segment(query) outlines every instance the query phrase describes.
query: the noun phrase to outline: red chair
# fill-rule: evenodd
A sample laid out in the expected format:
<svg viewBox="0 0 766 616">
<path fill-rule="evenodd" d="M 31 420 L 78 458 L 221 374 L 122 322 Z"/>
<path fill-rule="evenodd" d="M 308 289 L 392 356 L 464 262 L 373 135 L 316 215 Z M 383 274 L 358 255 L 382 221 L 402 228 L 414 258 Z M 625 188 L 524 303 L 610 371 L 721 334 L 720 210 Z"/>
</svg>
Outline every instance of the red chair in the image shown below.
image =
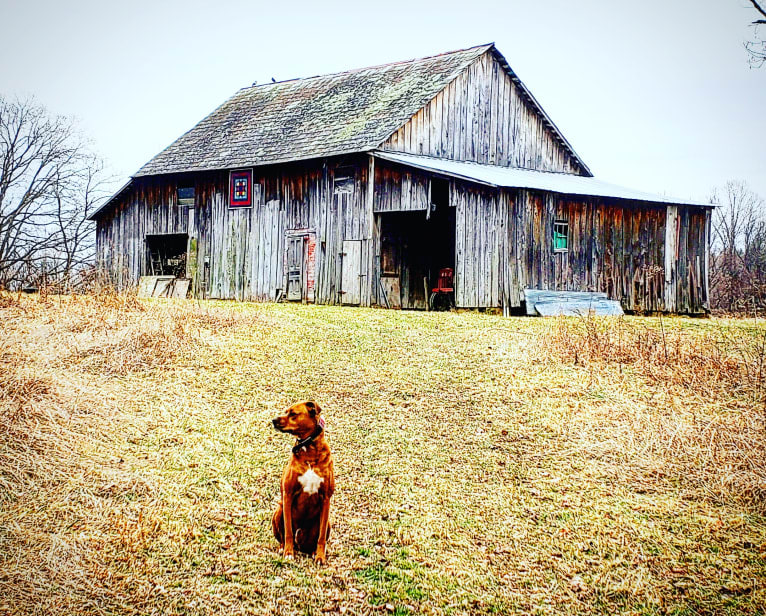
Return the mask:
<svg viewBox="0 0 766 616">
<path fill-rule="evenodd" d="M 439 269 L 439 273 L 436 287 L 432 288 L 429 303 L 431 310 L 448 310 L 455 307 L 454 296 L 454 269 L 450 268 Z"/>
</svg>

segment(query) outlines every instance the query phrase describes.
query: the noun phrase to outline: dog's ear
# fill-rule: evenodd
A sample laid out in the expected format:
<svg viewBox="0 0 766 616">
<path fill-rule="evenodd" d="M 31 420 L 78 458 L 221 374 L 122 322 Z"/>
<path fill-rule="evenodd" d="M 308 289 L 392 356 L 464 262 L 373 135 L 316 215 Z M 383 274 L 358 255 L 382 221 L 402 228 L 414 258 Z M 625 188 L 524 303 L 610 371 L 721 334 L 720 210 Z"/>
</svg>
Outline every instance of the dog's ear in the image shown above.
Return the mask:
<svg viewBox="0 0 766 616">
<path fill-rule="evenodd" d="M 321 408 L 316 402 L 312 401 L 308 401 L 304 404 L 309 411 L 311 417 L 321 414 Z"/>
</svg>

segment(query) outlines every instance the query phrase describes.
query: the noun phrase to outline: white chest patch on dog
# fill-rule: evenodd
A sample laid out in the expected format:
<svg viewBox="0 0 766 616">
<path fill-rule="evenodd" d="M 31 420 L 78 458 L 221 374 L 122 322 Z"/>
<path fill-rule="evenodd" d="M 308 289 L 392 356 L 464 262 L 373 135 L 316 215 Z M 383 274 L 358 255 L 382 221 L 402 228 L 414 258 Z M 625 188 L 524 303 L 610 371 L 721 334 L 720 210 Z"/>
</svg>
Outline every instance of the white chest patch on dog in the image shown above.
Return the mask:
<svg viewBox="0 0 766 616">
<path fill-rule="evenodd" d="M 310 468 L 302 475 L 297 478 L 299 482 L 303 487 L 303 491 L 309 494 L 314 494 L 318 492 L 320 485 L 324 480 L 324 478 L 320 477 L 314 470 Z"/>
</svg>

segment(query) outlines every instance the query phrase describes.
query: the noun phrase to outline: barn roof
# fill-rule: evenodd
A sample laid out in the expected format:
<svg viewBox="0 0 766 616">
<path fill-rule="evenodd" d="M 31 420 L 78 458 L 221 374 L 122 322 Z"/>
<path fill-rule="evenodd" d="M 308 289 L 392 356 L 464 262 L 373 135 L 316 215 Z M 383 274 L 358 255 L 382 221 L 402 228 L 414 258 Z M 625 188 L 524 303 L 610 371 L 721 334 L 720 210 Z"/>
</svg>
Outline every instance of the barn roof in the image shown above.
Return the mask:
<svg viewBox="0 0 766 616">
<path fill-rule="evenodd" d="M 271 83 L 243 88 L 209 115 L 143 166 L 133 177 L 159 174 L 261 165 L 364 151 L 377 147 L 480 56 L 492 48 L 492 43 L 430 57 L 353 70 L 335 74 Z"/>
<path fill-rule="evenodd" d="M 712 207 L 710 204 L 648 193 L 601 181 L 595 178 L 563 173 L 540 171 L 442 159 L 425 156 L 383 151 L 377 151 L 373 154 L 379 158 L 411 167 L 495 187 L 519 188 L 541 190 L 569 195 L 612 198 L 663 204 L 671 204 Z"/>
<path fill-rule="evenodd" d="M 256 85 L 242 89 L 139 169 L 132 177 L 247 167 L 370 151 L 378 147 L 484 53 L 491 52 L 542 119 L 587 175 L 592 175 L 588 168 L 493 44 L 489 43 L 428 57 L 357 69 L 334 74 Z M 132 184 L 132 179 L 88 217 L 92 220 L 98 219 Z"/>
</svg>

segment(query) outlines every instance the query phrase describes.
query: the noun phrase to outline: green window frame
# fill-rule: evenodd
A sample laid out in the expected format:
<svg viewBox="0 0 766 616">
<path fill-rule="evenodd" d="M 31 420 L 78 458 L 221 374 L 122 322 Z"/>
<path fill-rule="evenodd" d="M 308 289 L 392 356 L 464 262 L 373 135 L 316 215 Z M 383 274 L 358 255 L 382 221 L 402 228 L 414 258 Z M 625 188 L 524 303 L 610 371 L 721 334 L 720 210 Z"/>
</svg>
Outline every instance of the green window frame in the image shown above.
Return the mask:
<svg viewBox="0 0 766 616">
<path fill-rule="evenodd" d="M 553 226 L 553 246 L 554 252 L 564 252 L 568 251 L 568 231 L 569 229 L 568 220 L 555 220 Z"/>
</svg>

